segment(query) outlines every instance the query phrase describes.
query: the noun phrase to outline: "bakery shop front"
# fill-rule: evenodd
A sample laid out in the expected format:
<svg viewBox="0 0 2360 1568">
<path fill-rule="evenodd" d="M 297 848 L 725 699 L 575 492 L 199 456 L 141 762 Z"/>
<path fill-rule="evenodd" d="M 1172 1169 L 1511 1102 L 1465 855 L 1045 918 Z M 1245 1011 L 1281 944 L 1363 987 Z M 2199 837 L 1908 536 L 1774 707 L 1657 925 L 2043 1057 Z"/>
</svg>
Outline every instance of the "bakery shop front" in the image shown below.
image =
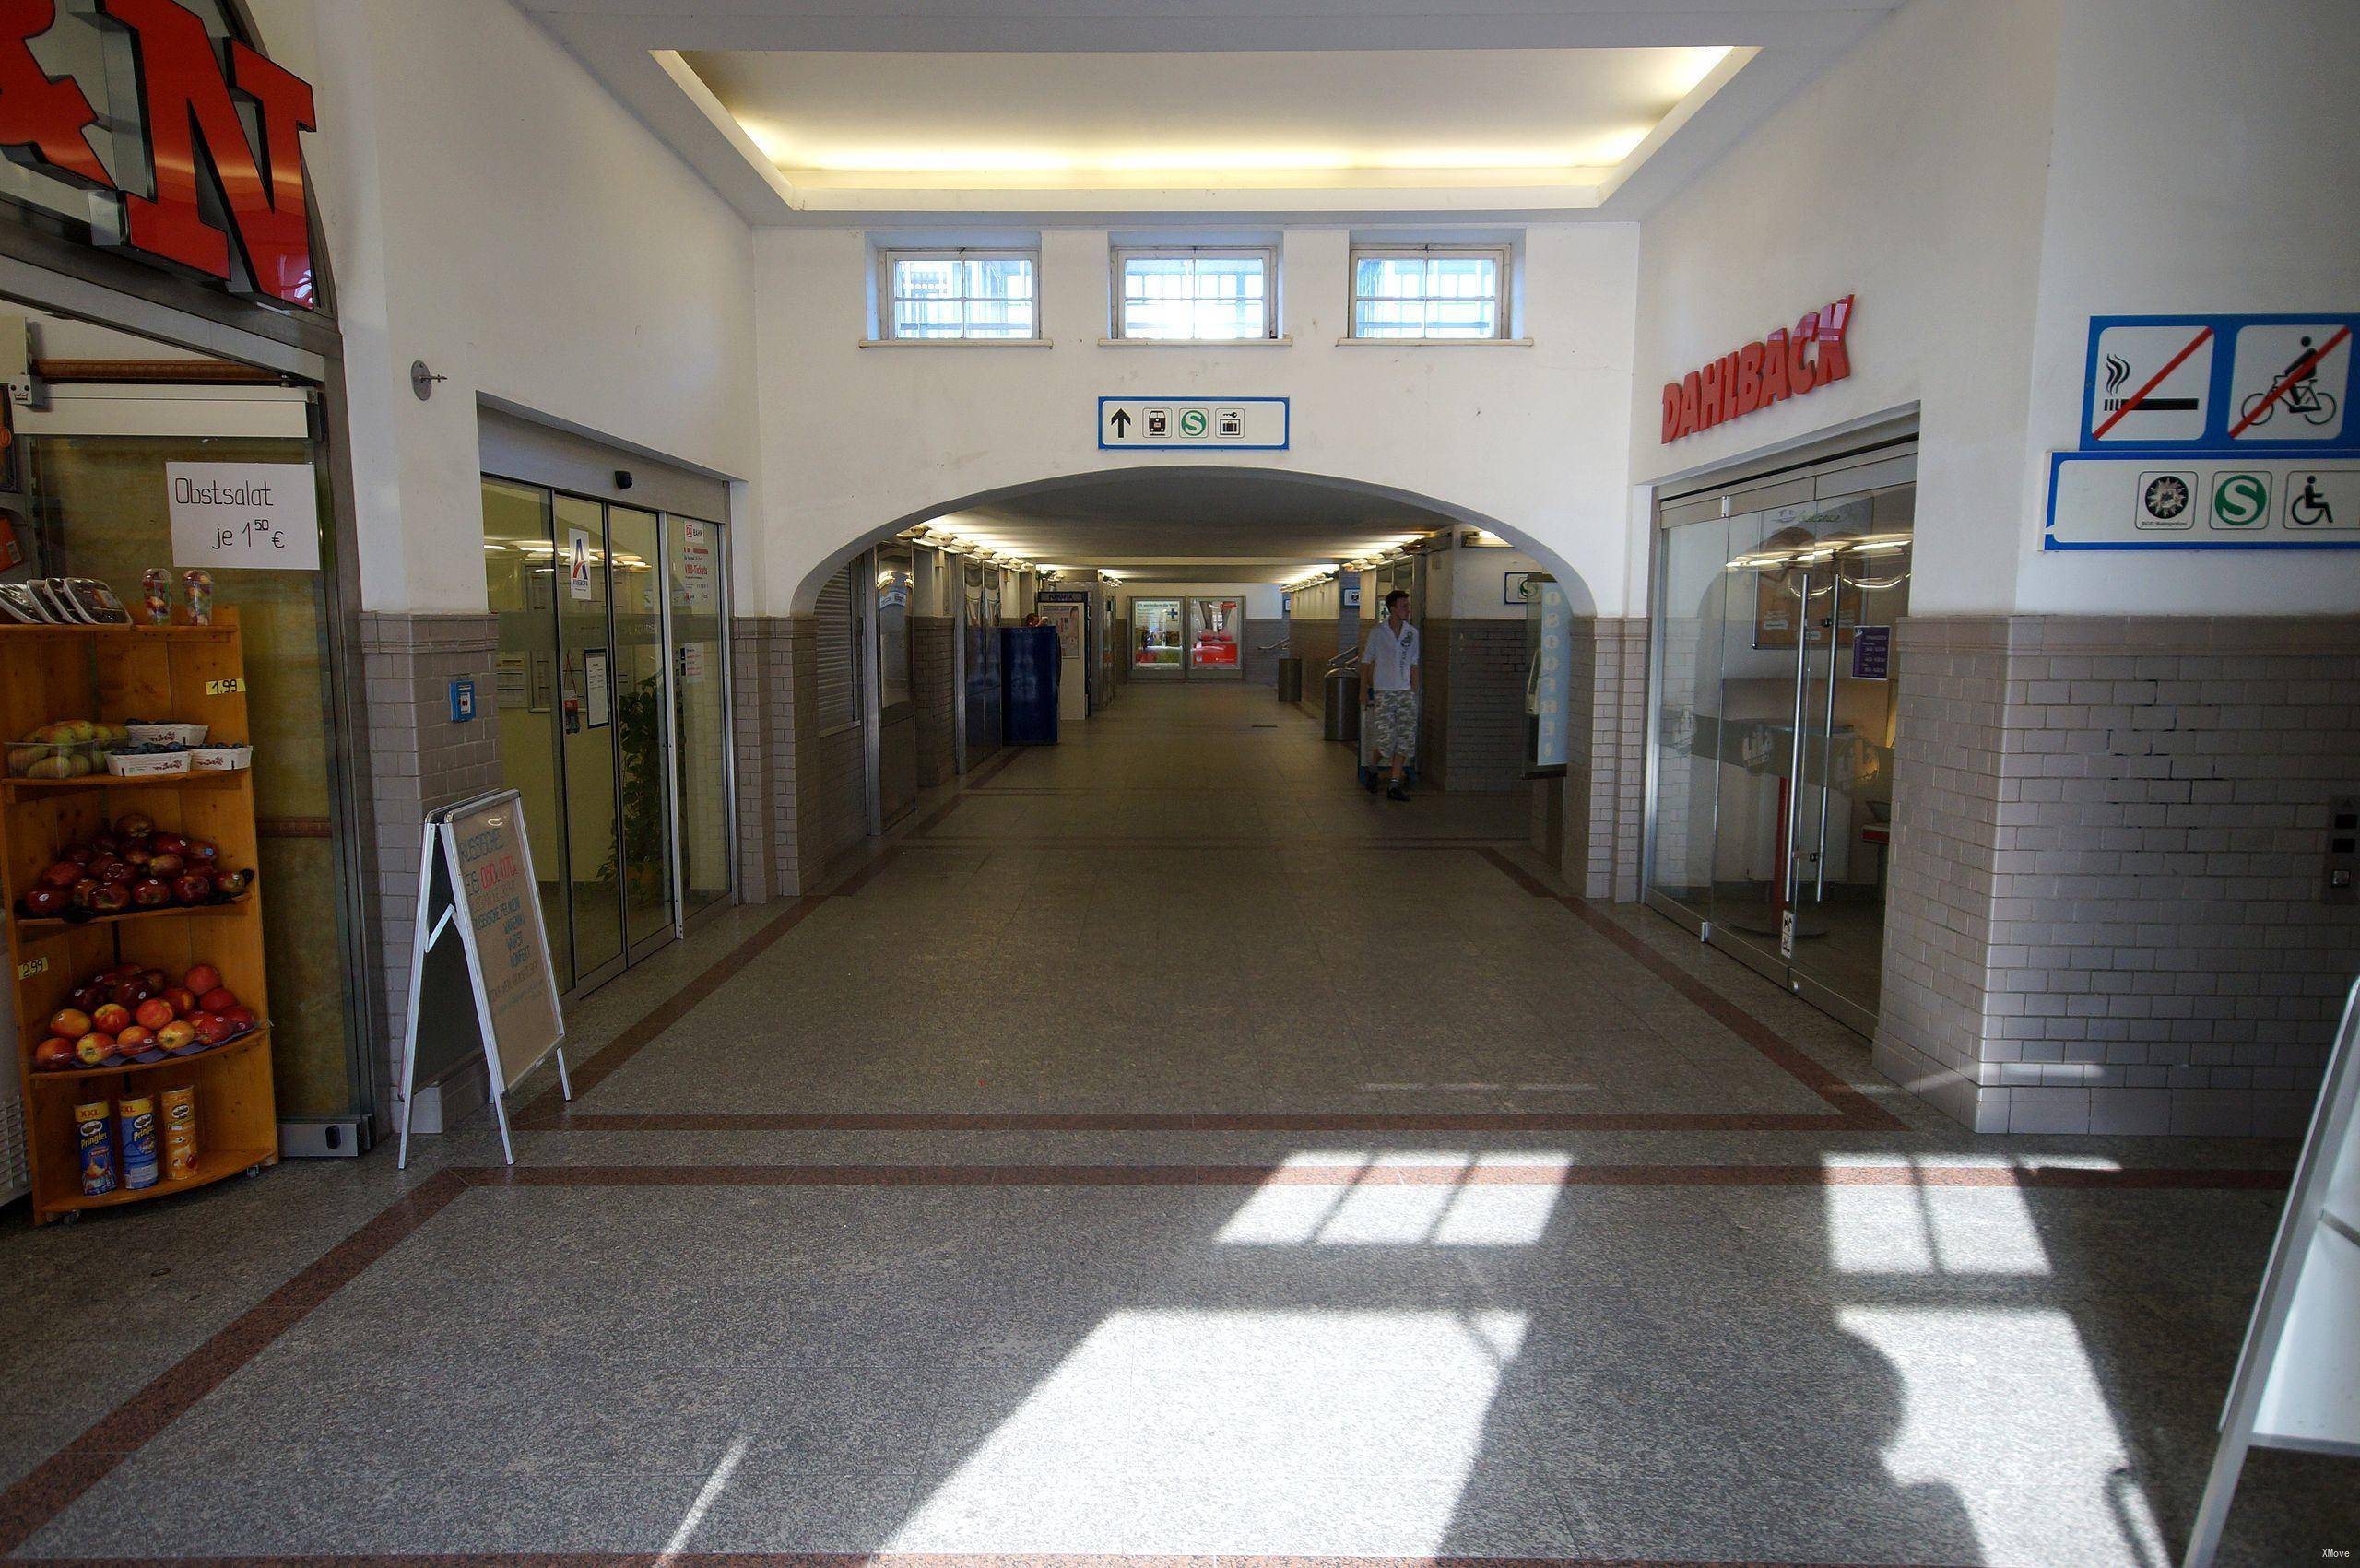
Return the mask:
<svg viewBox="0 0 2360 1568">
<path fill-rule="evenodd" d="M 304 160 L 315 111 L 312 87 L 274 60 L 241 0 L 106 0 L 92 8 L 20 4 L 0 15 L 0 640 L 8 765 L 1 819 L 13 984 L 0 989 L 15 1059 L 0 1081 L 0 1199 L 30 1191 L 41 1221 L 300 1156 L 360 1153 L 378 1115 L 366 869 L 368 760 L 360 743 L 356 552 L 336 301 Z M 185 1169 L 162 1155 L 95 1173 L 80 1156 L 93 1110 L 104 1107 L 115 1150 L 134 1149 L 136 1115 L 185 1111 L 193 1094 L 195 1141 Z"/>
</svg>

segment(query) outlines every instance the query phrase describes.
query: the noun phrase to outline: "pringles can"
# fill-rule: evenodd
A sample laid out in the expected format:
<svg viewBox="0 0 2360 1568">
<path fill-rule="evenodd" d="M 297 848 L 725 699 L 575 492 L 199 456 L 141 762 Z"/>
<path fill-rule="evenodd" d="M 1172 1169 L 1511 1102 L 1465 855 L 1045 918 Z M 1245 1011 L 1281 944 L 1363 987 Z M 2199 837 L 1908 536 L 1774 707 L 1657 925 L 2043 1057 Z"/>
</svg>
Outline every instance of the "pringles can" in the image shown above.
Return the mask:
<svg viewBox="0 0 2360 1568">
<path fill-rule="evenodd" d="M 82 1193 L 88 1197 L 100 1197 L 113 1192 L 117 1185 L 117 1169 L 109 1125 L 113 1108 L 109 1102 L 100 1101 L 74 1107 L 74 1114 L 80 1154 Z"/>
<path fill-rule="evenodd" d="M 124 1184 L 130 1191 L 154 1186 L 159 1179 L 159 1144 L 154 1099 L 143 1096 L 123 1100 L 119 1106 L 120 1141 Z"/>
<path fill-rule="evenodd" d="M 163 1091 L 160 1096 L 163 1123 L 163 1176 L 167 1182 L 181 1182 L 194 1177 L 197 1171 L 199 1152 L 195 1087 L 185 1086 Z"/>
<path fill-rule="evenodd" d="M 209 625 L 211 621 L 214 584 L 210 571 L 201 568 L 192 568 L 183 573 L 190 622 L 195 625 Z"/>
</svg>

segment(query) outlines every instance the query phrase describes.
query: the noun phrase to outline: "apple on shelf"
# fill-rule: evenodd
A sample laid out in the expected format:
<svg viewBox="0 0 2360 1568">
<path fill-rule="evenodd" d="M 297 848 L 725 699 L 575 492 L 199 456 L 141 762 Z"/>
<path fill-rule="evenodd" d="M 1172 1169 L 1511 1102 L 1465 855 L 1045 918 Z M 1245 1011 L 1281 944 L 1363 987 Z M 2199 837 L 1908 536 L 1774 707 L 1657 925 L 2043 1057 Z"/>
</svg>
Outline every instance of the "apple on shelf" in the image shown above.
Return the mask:
<svg viewBox="0 0 2360 1568">
<path fill-rule="evenodd" d="M 149 815 L 136 812 L 124 815 L 111 830 L 65 846 L 18 899 L 18 914 L 28 918 L 80 922 L 112 915 L 228 903 L 242 897 L 254 883 L 254 870 L 223 865 L 218 845 L 209 841 L 158 828 Z"/>
<path fill-rule="evenodd" d="M 40 1071 L 150 1062 L 228 1043 L 260 1027 L 260 1017 L 244 1005 L 211 963 L 194 964 L 175 984 L 166 971 L 124 962 L 92 973 L 68 994 L 67 1004 L 47 1019 L 45 1038 L 33 1049 L 33 1067 Z"/>
</svg>

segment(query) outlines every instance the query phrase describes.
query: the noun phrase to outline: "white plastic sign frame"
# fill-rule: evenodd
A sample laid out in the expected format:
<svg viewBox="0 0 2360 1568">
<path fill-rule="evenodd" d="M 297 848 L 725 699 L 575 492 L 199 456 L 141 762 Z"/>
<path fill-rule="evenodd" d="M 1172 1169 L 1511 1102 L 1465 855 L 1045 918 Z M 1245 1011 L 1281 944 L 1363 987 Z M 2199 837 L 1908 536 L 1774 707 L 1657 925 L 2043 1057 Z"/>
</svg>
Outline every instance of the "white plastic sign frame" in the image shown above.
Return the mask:
<svg viewBox="0 0 2360 1568">
<path fill-rule="evenodd" d="M 509 1086 L 502 1063 L 490 994 L 467 903 L 454 822 L 505 801 L 513 802 L 517 823 L 515 841 L 522 861 L 526 903 L 538 921 L 537 889 L 519 791 L 505 789 L 473 797 L 426 814 L 419 881 L 399 1092 L 398 1170 L 407 1168 L 414 1096 L 422 985 L 428 954 L 437 943 L 454 932 L 464 952 L 489 1086 L 507 1164 L 515 1163 L 506 1102 Z M 515 1076 L 520 1080 L 554 1055 L 562 1098 L 572 1100 L 564 1048 L 563 1014 L 546 931 L 539 944 L 550 1009 L 560 1022 L 556 1041 Z M 451 901 L 437 916 L 431 906 L 437 855 L 450 882 Z"/>
<path fill-rule="evenodd" d="M 2248 1452 L 2256 1445 L 2360 1457 L 2360 1350 L 2351 1328 L 2360 1318 L 2360 981 L 2350 994 L 2223 1413 L 2216 1453 L 2185 1557 L 2184 1568 L 2208 1568 L 2215 1553 Z"/>
</svg>

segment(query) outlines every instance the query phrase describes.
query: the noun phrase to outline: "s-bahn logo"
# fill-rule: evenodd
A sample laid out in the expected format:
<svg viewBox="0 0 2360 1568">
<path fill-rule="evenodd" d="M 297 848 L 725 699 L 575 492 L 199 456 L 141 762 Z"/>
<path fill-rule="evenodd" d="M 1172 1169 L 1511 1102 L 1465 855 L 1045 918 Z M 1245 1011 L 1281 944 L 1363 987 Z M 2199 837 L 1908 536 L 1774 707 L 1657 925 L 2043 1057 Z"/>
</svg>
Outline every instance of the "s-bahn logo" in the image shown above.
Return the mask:
<svg viewBox="0 0 2360 1568">
<path fill-rule="evenodd" d="M 175 0 L 68 0 L 68 14 L 100 35 L 89 40 L 61 39 L 46 53 L 60 62 L 106 54 L 107 68 L 52 74 L 32 45 L 60 25 L 58 0 L 0 0 L 0 155 L 48 177 L 93 193 L 91 226 L 99 243 L 120 246 L 173 269 L 305 308 L 316 308 L 300 136 L 317 124 L 311 86 L 240 41 L 215 41 L 200 17 Z M 127 66 L 136 103 L 109 101 L 102 118 L 85 86 L 112 77 L 118 62 Z"/>
</svg>

